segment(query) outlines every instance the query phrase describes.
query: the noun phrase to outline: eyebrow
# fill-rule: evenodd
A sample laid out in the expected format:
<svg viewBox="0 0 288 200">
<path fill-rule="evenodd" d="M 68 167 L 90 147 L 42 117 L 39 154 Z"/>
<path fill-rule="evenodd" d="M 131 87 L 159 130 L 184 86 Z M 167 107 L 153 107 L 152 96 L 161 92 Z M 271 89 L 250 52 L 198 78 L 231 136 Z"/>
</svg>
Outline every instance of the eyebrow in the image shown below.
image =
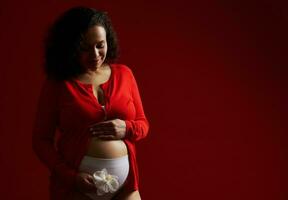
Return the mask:
<svg viewBox="0 0 288 200">
<path fill-rule="evenodd" d="M 106 42 L 103 40 L 100 41 L 97 41 L 93 44 L 98 44 Z M 90 45 L 92 44 L 87 44 Z"/>
<path fill-rule="evenodd" d="M 97 45 L 105 42 L 106 41 L 102 40 L 100 41 L 96 41 L 95 45 L 96 44 Z M 87 46 L 85 45 L 89 46 L 94 44 L 90 44 L 86 42 L 82 43 L 82 45 Z"/>
<path fill-rule="evenodd" d="M 99 41 L 94 42 L 96 43 L 103 43 L 105 41 L 103 40 Z"/>
</svg>

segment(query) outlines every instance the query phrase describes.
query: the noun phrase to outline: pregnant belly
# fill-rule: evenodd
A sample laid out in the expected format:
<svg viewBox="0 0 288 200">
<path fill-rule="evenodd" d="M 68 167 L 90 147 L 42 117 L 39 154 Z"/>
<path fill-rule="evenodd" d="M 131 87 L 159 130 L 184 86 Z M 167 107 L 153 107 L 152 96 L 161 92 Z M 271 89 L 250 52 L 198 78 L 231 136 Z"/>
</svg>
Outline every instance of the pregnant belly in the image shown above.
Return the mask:
<svg viewBox="0 0 288 200">
<path fill-rule="evenodd" d="M 86 155 L 99 158 L 115 158 L 124 156 L 128 154 L 128 151 L 125 143 L 121 140 L 101 140 L 96 138 L 92 138 L 90 141 L 86 154 Z"/>
</svg>

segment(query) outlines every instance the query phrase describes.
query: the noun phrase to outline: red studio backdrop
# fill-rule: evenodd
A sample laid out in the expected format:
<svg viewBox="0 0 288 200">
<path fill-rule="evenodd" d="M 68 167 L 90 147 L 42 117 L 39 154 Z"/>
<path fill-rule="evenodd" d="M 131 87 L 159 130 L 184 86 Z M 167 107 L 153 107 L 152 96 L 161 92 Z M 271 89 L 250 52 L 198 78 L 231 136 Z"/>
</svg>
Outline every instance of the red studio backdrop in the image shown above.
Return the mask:
<svg viewBox="0 0 288 200">
<path fill-rule="evenodd" d="M 181 199 L 208 200 L 212 199 L 231 200 L 281 200 L 288 199 L 288 165 L 287 86 L 288 8 L 283 1 L 239 1 L 194 1 L 104 0 L 58 0 L 28 1 L 3 0 L 0 8 L 1 34 L 1 91 L 0 104 L 1 108 L 0 159 L 1 178 L 0 199 L 48 200 L 48 171 L 38 160 L 31 149 L 31 135 L 37 100 L 44 76 L 42 72 L 43 62 L 43 40 L 50 24 L 63 12 L 73 6 L 82 5 L 108 11 L 119 39 L 121 53 L 118 62 L 126 64 L 133 70 L 139 86 L 145 111 L 151 125 L 148 137 L 137 144 L 142 200 L 167 199 L 176 200 Z"/>
</svg>

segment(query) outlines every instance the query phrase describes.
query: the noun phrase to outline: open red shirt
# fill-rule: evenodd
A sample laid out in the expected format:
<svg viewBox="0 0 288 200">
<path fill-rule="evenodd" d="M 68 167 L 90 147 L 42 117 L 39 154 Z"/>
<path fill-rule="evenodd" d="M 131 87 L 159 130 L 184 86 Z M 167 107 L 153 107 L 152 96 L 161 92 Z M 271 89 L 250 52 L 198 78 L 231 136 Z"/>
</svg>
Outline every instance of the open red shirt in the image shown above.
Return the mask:
<svg viewBox="0 0 288 200">
<path fill-rule="evenodd" d="M 91 138 L 91 134 L 88 127 L 93 124 L 104 120 L 105 115 L 104 111 L 93 94 L 92 89 L 92 85 L 83 83 L 74 79 L 62 81 L 48 80 L 44 82 L 40 95 L 33 133 L 33 148 L 39 158 L 51 171 L 50 184 L 50 189 L 51 199 L 64 199 L 73 190 L 74 184 L 74 179 L 76 175 L 81 161 L 86 152 L 87 146 Z M 130 68 L 124 65 L 116 64 L 111 64 L 111 75 L 108 81 L 100 85 L 104 92 L 107 120 L 118 118 L 124 120 L 126 124 L 126 134 L 124 141 L 128 149 L 130 168 L 128 178 L 125 185 L 126 189 L 137 190 L 139 176 L 137 166 L 136 157 L 135 142 L 143 138 L 147 135 L 149 128 L 149 124 L 145 115 L 142 104 L 136 81 Z M 57 129 L 60 135 L 55 139 Z"/>
</svg>

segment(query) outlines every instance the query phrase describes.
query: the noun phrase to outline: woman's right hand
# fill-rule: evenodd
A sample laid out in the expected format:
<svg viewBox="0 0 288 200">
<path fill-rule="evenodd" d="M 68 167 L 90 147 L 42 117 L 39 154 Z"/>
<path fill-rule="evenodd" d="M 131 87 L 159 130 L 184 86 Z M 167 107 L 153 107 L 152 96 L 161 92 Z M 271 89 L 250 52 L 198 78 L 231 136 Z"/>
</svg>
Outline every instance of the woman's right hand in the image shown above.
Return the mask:
<svg viewBox="0 0 288 200">
<path fill-rule="evenodd" d="M 79 172 L 76 176 L 75 184 L 76 184 L 77 189 L 80 189 L 78 190 L 85 193 L 86 192 L 96 192 L 97 190 L 97 189 L 94 183 L 93 178 L 90 174 L 83 172 Z"/>
</svg>

